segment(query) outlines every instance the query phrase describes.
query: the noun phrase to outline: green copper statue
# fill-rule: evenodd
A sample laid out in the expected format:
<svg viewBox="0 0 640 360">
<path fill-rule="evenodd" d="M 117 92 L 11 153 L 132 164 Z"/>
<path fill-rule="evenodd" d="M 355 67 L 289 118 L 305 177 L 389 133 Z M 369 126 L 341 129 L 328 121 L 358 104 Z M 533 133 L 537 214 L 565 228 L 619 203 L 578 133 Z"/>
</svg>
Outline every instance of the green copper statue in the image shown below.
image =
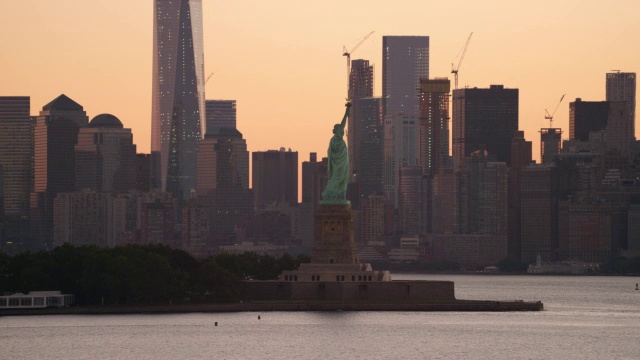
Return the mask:
<svg viewBox="0 0 640 360">
<path fill-rule="evenodd" d="M 322 199 L 321 204 L 341 205 L 350 203 L 346 198 L 347 187 L 349 180 L 349 162 L 348 149 L 343 139 L 346 122 L 350 112 L 351 101 L 347 99 L 345 114 L 340 124 L 334 125 L 333 132 L 333 137 L 331 138 L 328 150 L 328 182 L 326 187 L 322 194 Z"/>
</svg>

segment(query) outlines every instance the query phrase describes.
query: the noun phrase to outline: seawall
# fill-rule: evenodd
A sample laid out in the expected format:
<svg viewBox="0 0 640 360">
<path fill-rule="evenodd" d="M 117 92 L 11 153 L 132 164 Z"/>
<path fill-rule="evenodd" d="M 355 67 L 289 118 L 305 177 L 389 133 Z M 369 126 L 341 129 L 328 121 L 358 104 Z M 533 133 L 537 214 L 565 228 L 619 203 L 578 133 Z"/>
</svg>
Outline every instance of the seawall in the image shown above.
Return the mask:
<svg viewBox="0 0 640 360">
<path fill-rule="evenodd" d="M 216 313 L 239 312 L 271 312 L 284 311 L 288 312 L 307 311 L 426 311 L 486 312 L 533 311 L 543 311 L 542 302 L 505 301 L 450 300 L 452 301 L 405 303 L 342 302 L 338 301 L 276 301 L 211 304 L 146 305 L 142 306 L 101 306 L 79 307 L 34 309 L 0 309 L 0 316 L 51 315 L 103 315 L 126 314 L 163 314 L 186 313 Z"/>
</svg>

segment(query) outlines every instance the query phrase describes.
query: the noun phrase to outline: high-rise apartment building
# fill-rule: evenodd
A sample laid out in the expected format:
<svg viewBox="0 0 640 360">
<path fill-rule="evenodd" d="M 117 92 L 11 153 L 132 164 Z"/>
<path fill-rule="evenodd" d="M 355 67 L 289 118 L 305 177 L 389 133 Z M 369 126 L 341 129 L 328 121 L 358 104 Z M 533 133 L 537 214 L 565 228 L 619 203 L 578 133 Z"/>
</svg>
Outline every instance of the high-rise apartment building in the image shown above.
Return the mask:
<svg viewBox="0 0 640 360">
<path fill-rule="evenodd" d="M 559 128 L 541 128 L 540 133 L 541 134 L 540 149 L 541 163 L 552 163 L 554 159 L 555 155 L 559 154 L 561 149 L 561 140 L 562 130 Z"/>
<path fill-rule="evenodd" d="M 426 193 L 422 188 L 422 167 L 418 166 L 407 166 L 400 167 L 399 171 L 398 218 L 398 229 L 405 234 L 413 235 L 422 233 L 423 214 L 422 207 L 424 203 L 423 195 Z"/>
<path fill-rule="evenodd" d="M 399 114 L 385 117 L 385 121 L 384 136 L 385 140 L 384 153 L 384 194 L 388 204 L 392 204 L 397 208 L 397 198 L 399 179 L 399 168 L 405 166 L 417 166 L 419 163 L 418 143 L 419 145 L 419 121 L 417 117 Z"/>
<path fill-rule="evenodd" d="M 75 146 L 77 142 L 79 129 L 87 126 L 88 118 L 82 106 L 63 94 L 44 106 L 36 121 L 34 139 L 34 187 L 30 202 L 31 210 L 30 214 L 32 237 L 41 243 L 37 247 L 51 244 L 53 232 L 53 202 L 57 194 L 63 192 L 72 192 L 75 188 Z"/>
<path fill-rule="evenodd" d="M 417 117 L 419 113 L 419 100 L 420 78 L 429 78 L 429 36 L 383 36 L 383 83 L 382 87 L 383 111 L 384 116 L 399 114 L 403 114 Z"/>
<path fill-rule="evenodd" d="M 624 101 L 626 104 L 625 113 L 626 121 L 625 123 L 629 124 L 628 133 L 635 139 L 636 89 L 636 73 L 618 72 L 606 74 L 606 101 Z"/>
<path fill-rule="evenodd" d="M 524 169 L 532 163 L 532 142 L 526 140 L 523 131 L 517 131 L 514 135 L 511 146 L 511 166 L 508 173 L 508 253 L 511 258 L 517 260 L 521 259 L 521 203 L 522 173 Z"/>
<path fill-rule="evenodd" d="M 196 177 L 197 167 L 196 162 L 198 145 L 200 140 L 206 132 L 205 110 L 202 5 L 202 0 L 154 0 L 153 82 L 152 87 L 152 123 L 151 144 L 153 173 L 158 175 L 153 177 L 160 182 L 161 189 L 174 194 L 180 199 L 187 199 L 196 185 Z"/>
<path fill-rule="evenodd" d="M 521 261 L 529 263 L 534 262 L 538 254 L 546 261 L 557 260 L 555 253 L 558 246 L 558 202 L 557 169 L 554 165 L 545 164 L 529 166 L 522 170 L 521 205 Z"/>
<path fill-rule="evenodd" d="M 609 112 L 607 120 L 606 135 L 606 146 L 607 150 L 612 150 L 624 156 L 629 155 L 631 151 L 633 143 L 635 139 L 632 132 L 630 133 L 632 125 L 631 120 L 627 113 L 628 105 L 623 101 L 609 101 Z"/>
<path fill-rule="evenodd" d="M 460 194 L 459 187 L 459 180 L 456 172 L 452 169 L 443 169 L 434 176 L 433 183 L 433 197 L 432 232 L 435 234 L 449 234 L 458 232 L 458 225 L 459 221 L 458 206 Z"/>
<path fill-rule="evenodd" d="M 236 100 L 206 100 L 206 127 L 207 131 L 216 128 L 230 128 L 235 129 L 237 128 L 236 123 L 237 114 L 236 105 Z"/>
<path fill-rule="evenodd" d="M 351 70 L 349 80 L 349 91 L 348 95 L 353 105 L 351 109 L 350 116 L 348 123 L 348 130 L 349 166 L 352 173 L 351 182 L 358 182 L 359 178 L 360 160 L 361 151 L 360 147 L 365 129 L 362 129 L 368 125 L 361 116 L 362 111 L 360 99 L 373 97 L 373 83 L 374 77 L 373 66 L 370 65 L 368 60 L 357 59 L 351 61 Z"/>
<path fill-rule="evenodd" d="M 178 237 L 175 231 L 177 219 L 175 205 L 167 202 L 157 201 L 153 203 L 142 203 L 140 211 L 140 242 L 144 244 L 161 244 L 169 246 L 176 246 Z"/>
<path fill-rule="evenodd" d="M 384 183 L 384 192 L 387 203 L 397 207 L 398 179 L 398 173 L 401 166 L 417 166 L 419 156 L 418 152 L 420 101 L 420 78 L 429 78 L 429 36 L 383 36 L 383 69 L 382 100 L 385 138 L 384 163 L 385 168 Z"/>
<path fill-rule="evenodd" d="M 420 79 L 420 164 L 425 175 L 435 175 L 441 167 L 448 167 L 449 157 L 449 106 L 450 80 L 446 79 Z"/>
<path fill-rule="evenodd" d="M 488 161 L 487 152 L 478 151 L 466 158 L 459 174 L 460 178 L 460 188 L 459 229 L 461 233 L 473 233 L 497 235 L 500 239 L 505 255 L 507 251 L 508 195 L 508 169 L 505 163 Z"/>
<path fill-rule="evenodd" d="M 473 88 L 457 89 L 453 91 L 453 117 L 452 121 L 453 129 L 453 161 L 456 168 L 460 167 L 464 158 L 469 156 L 477 150 L 486 150 L 490 160 L 506 163 L 510 166 L 511 156 L 511 141 L 514 134 L 518 129 L 518 119 L 519 89 L 508 89 L 501 85 L 492 85 L 488 88 Z"/>
<path fill-rule="evenodd" d="M 292 206 L 298 205 L 298 153 L 282 148 L 279 150 L 272 150 L 252 153 L 252 186 L 254 193 L 255 206 L 258 207 L 274 203 L 287 203 Z"/>
<path fill-rule="evenodd" d="M 2 96 L 0 100 L 0 165 L 3 169 L 4 175 L 4 210 L 6 215 L 17 216 L 27 216 L 29 212 L 29 195 L 31 190 L 32 180 L 33 134 L 32 122 L 30 118 L 30 98 L 25 96 L 6 97 Z"/>
<path fill-rule="evenodd" d="M 384 169 L 384 128 L 382 112 L 382 99 L 378 97 L 371 97 L 369 98 L 361 98 L 358 102 L 358 116 L 360 127 L 360 143 L 358 149 L 360 154 L 357 174 L 360 193 L 361 198 L 365 199 L 370 195 L 383 193 L 384 185 L 383 179 Z"/>
<path fill-rule="evenodd" d="M 78 141 L 75 147 L 75 190 L 83 190 L 87 189 L 99 192 L 125 192 L 136 189 L 136 179 L 133 175 L 136 171 L 136 146 L 133 142 L 133 136 L 130 129 L 125 129 L 119 119 L 110 114 L 102 114 L 93 118 L 87 127 L 79 129 Z"/>
<path fill-rule="evenodd" d="M 110 194 L 102 192 L 84 191 L 79 192 L 63 193 L 58 194 L 54 201 L 54 212 L 53 241 L 55 246 L 60 246 L 66 243 L 72 244 L 77 246 L 90 245 L 105 247 L 112 247 L 116 245 L 116 237 L 125 230 L 123 222 L 119 224 L 121 228 L 117 227 L 114 221 L 113 200 Z"/>
<path fill-rule="evenodd" d="M 368 244 L 378 240 L 384 233 L 384 217 L 385 213 L 384 198 L 381 194 L 377 195 L 370 195 L 362 201 L 362 237 L 363 243 Z"/>
</svg>

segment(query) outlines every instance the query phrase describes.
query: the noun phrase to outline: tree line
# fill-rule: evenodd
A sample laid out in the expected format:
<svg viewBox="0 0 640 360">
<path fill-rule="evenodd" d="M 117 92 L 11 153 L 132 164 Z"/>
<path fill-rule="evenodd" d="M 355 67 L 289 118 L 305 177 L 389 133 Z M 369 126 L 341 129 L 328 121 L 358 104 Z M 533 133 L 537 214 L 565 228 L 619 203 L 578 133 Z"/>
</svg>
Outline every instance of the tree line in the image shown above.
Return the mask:
<svg viewBox="0 0 640 360">
<path fill-rule="evenodd" d="M 294 258 L 286 254 L 279 258 L 251 253 L 239 255 L 220 254 L 202 259 L 196 259 L 184 251 L 170 248 L 162 245 L 133 245 L 111 248 L 88 246 L 77 247 L 67 244 L 50 251 L 27 252 L 12 256 L 0 251 L 0 293 L 8 294 L 41 290 L 57 290 L 74 295 L 78 305 L 117 304 L 143 304 L 169 302 L 222 302 L 237 301 L 241 295 L 241 281 L 249 279 L 264 280 L 276 279 L 282 271 L 296 269 L 303 262 L 309 262 L 309 257 L 302 255 Z"/>
</svg>

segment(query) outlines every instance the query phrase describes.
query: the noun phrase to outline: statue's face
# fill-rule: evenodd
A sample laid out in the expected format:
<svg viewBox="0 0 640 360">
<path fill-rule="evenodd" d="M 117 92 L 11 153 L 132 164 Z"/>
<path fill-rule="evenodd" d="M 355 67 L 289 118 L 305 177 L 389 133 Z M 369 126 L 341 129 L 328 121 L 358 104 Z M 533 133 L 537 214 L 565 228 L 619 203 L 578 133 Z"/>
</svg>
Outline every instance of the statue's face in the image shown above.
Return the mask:
<svg viewBox="0 0 640 360">
<path fill-rule="evenodd" d="M 336 124 L 335 126 L 334 124 L 333 134 L 339 137 L 343 137 L 344 133 L 344 131 L 342 127 L 338 124 Z"/>
</svg>

